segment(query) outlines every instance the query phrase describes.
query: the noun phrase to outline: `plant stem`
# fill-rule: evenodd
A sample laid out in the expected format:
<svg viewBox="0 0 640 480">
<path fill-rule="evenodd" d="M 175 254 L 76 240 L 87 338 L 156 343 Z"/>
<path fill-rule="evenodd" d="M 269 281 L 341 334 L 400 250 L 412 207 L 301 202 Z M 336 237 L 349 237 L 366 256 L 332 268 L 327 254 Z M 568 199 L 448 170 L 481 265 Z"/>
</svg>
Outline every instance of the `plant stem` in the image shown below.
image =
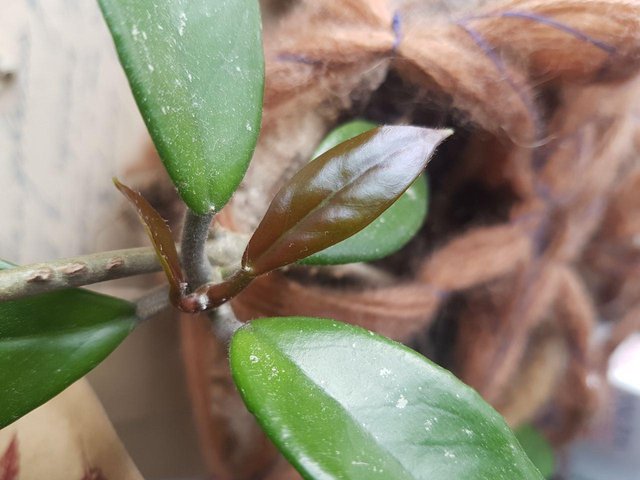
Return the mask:
<svg viewBox="0 0 640 480">
<path fill-rule="evenodd" d="M 169 290 L 166 284 L 152 290 L 141 297 L 135 302 L 136 306 L 136 316 L 141 321 L 147 320 L 164 310 L 170 306 L 169 295 Z"/>
<path fill-rule="evenodd" d="M 210 225 L 214 215 L 213 211 L 204 215 L 199 215 L 187 208 L 182 234 L 181 249 L 181 262 L 186 275 L 187 280 L 192 290 L 203 284 L 210 282 L 213 274 L 213 270 L 205 251 L 205 246 L 208 236 Z"/>
<path fill-rule="evenodd" d="M 227 344 L 230 342 L 232 335 L 244 324 L 238 320 L 229 303 L 226 303 L 217 308 L 207 313 L 211 321 L 211 328 L 214 335 L 217 339 Z"/>
<path fill-rule="evenodd" d="M 204 247 L 209 231 L 209 227 L 214 214 L 198 215 L 187 209 L 182 235 L 181 254 L 181 261 L 189 284 L 192 291 L 199 286 L 212 282 L 218 282 L 222 280 L 220 269 L 216 263 L 216 268 L 212 267 L 205 253 Z M 226 303 L 208 312 L 208 316 L 211 321 L 212 332 L 216 338 L 223 342 L 228 343 L 234 333 L 242 324 L 236 317 L 230 305 Z M 214 235 L 214 240 L 219 239 L 225 235 L 224 231 L 218 228 Z"/>
<path fill-rule="evenodd" d="M 7 301 L 71 287 L 76 287 L 143 274 L 153 273 L 162 270 L 154 249 L 147 247 L 110 251 L 12 268 L 0 271 L 0 301 Z M 217 265 L 226 265 L 236 263 L 241 256 L 247 241 L 247 236 L 224 230 L 215 235 L 214 239 L 206 244 L 206 252 L 212 262 Z"/>
<path fill-rule="evenodd" d="M 85 285 L 136 275 L 155 272 L 161 268 L 154 251 L 149 248 L 135 248 L 129 249 L 104 252 L 94 254 L 17 267 L 0 271 L 0 302 L 38 294 L 60 289 Z"/>
</svg>

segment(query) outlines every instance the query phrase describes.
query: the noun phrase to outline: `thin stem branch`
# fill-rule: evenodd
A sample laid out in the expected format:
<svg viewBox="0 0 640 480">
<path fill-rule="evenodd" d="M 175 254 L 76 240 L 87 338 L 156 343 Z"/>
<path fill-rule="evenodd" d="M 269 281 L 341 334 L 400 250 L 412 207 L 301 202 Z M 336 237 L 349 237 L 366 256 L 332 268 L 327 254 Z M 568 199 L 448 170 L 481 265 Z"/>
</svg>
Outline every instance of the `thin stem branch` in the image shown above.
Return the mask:
<svg viewBox="0 0 640 480">
<path fill-rule="evenodd" d="M 147 247 L 110 251 L 12 268 L 0 271 L 0 301 L 7 301 L 71 287 L 76 287 L 143 274 L 153 273 L 162 270 L 154 249 Z M 213 264 L 224 265 L 234 264 L 241 256 L 248 239 L 246 235 L 225 231 L 216 235 L 206 246 L 207 255 Z"/>
<path fill-rule="evenodd" d="M 244 324 L 238 320 L 229 303 L 226 303 L 217 308 L 207 313 L 211 321 L 211 328 L 215 337 L 222 342 L 229 343 L 233 334 Z"/>
<path fill-rule="evenodd" d="M 133 248 L 99 253 L 12 268 L 0 271 L 0 301 L 6 301 L 70 287 L 74 287 L 137 275 L 155 272 L 161 268 L 153 249 L 147 248 Z"/>
<path fill-rule="evenodd" d="M 226 303 L 215 309 L 206 313 L 211 321 L 211 330 L 215 337 L 224 343 L 229 343 L 235 331 L 243 325 L 236 317 L 230 305 Z M 153 317 L 171 306 L 169 298 L 169 290 L 167 285 L 163 285 L 154 289 L 142 296 L 135 302 L 136 306 L 136 316 L 141 323 Z"/>
<path fill-rule="evenodd" d="M 226 344 L 230 342 L 232 335 L 244 324 L 238 320 L 230 304 L 227 302 L 214 309 L 207 312 L 207 314 L 211 322 L 211 326 L 212 332 L 217 339 Z M 213 269 L 212 276 L 212 280 L 216 282 L 222 281 L 222 269 L 218 267 Z"/>
<path fill-rule="evenodd" d="M 209 228 L 215 212 L 211 212 L 204 215 L 199 215 L 187 208 L 182 234 L 181 250 L 181 262 L 191 289 L 194 289 L 203 284 L 210 282 L 212 278 L 213 270 L 206 253 L 205 246 L 208 238 Z"/>
<path fill-rule="evenodd" d="M 135 302 L 136 306 L 136 315 L 139 321 L 145 321 L 161 312 L 170 306 L 169 293 L 169 289 L 167 285 L 163 285 L 152 290 L 141 297 Z"/>
<path fill-rule="evenodd" d="M 212 282 L 218 282 L 222 280 L 221 270 L 218 266 L 212 267 L 205 253 L 205 243 L 209 233 L 209 228 L 214 214 L 198 215 L 187 209 L 182 235 L 182 246 L 181 260 L 188 282 L 194 291 L 199 286 Z M 230 305 L 226 303 L 208 312 L 208 316 L 211 321 L 212 332 L 216 338 L 223 342 L 228 343 L 234 333 L 242 324 L 236 317 Z M 227 233 L 218 227 L 214 234 L 214 243 L 224 238 Z"/>
</svg>

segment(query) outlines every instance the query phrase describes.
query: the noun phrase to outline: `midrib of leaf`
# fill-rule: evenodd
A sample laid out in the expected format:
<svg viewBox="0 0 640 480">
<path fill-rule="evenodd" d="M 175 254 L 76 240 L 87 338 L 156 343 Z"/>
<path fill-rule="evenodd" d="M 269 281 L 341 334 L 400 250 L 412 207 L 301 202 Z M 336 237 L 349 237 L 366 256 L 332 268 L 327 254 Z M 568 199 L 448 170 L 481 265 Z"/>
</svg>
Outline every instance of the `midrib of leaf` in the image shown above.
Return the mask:
<svg viewBox="0 0 640 480">
<path fill-rule="evenodd" d="M 288 367 L 296 371 L 300 372 L 304 383 L 311 385 L 314 390 L 330 400 L 341 412 L 351 420 L 351 424 L 357 429 L 358 433 L 365 437 L 375 448 L 383 453 L 387 456 L 392 458 L 398 468 L 405 476 L 404 478 L 417 478 L 405 469 L 400 460 L 391 452 L 383 446 L 379 444 L 371 432 L 363 428 L 343 404 L 337 399 L 325 391 L 321 385 L 316 382 L 308 375 L 306 371 L 298 366 L 292 358 L 281 349 L 268 333 L 252 329 L 254 334 L 258 334 L 262 337 L 262 341 L 272 347 L 278 354 L 288 365 Z M 290 458 L 293 462 L 296 458 Z"/>
</svg>

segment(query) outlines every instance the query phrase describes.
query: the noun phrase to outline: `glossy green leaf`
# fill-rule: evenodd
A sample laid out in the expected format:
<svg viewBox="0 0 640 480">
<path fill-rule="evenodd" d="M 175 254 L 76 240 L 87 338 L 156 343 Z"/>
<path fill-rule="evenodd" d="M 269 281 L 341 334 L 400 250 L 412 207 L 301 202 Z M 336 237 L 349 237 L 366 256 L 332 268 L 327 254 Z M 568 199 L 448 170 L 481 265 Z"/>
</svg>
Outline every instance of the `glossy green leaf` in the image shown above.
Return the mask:
<svg viewBox="0 0 640 480">
<path fill-rule="evenodd" d="M 264 73 L 259 6 L 257 0 L 98 0 L 113 36 L 120 60 L 129 79 L 133 93 L 159 153 L 182 198 L 193 211 L 202 215 L 213 209 L 220 210 L 229 199 L 243 177 L 253 152 L 260 127 Z"/>
<path fill-rule="evenodd" d="M 414 182 L 421 173 L 439 143 L 451 134 L 451 130 L 435 130 L 417 127 L 383 126 L 359 135 L 331 149 L 305 166 L 279 191 L 249 242 L 243 258 L 243 268 L 258 275 L 294 262 L 327 248 L 353 235 L 368 225 L 395 202 Z"/>
<path fill-rule="evenodd" d="M 7 425 L 45 402 L 90 371 L 118 346 L 135 326 L 135 308 L 132 303 L 80 289 L 68 289 L 0 303 L 0 428 Z M 0 261 L 0 269 L 11 268 L 10 264 Z"/>
<path fill-rule="evenodd" d="M 354 235 L 328 248 L 303 259 L 297 263 L 312 265 L 327 265 L 371 261 L 383 258 L 399 250 L 409 242 L 421 228 L 427 213 L 428 203 L 428 189 L 426 177 L 423 173 L 402 196 L 368 226 Z M 344 124 L 331 131 L 320 144 L 314 153 L 314 158 L 345 141 L 376 127 L 373 123 L 362 120 L 355 120 Z"/>
<path fill-rule="evenodd" d="M 350 121 L 339 126 L 330 131 L 324 138 L 318 146 L 312 155 L 312 158 L 315 159 L 329 150 L 350 139 L 356 136 L 378 127 L 378 125 L 372 122 L 360 119 Z"/>
<path fill-rule="evenodd" d="M 516 430 L 515 433 L 517 439 L 528 456 L 545 478 L 551 478 L 555 470 L 555 458 L 553 450 L 548 441 L 544 438 L 540 432 L 530 425 L 526 425 Z"/>
<path fill-rule="evenodd" d="M 439 367 L 409 348 L 359 328 L 333 321 L 297 317 L 256 320 L 239 329 L 231 340 L 230 360 L 234 380 L 246 404 L 271 439 L 306 479 L 394 480 L 422 479 L 429 480 L 475 479 L 512 480 L 542 479 L 539 473 L 525 454 L 501 416 L 480 398 L 476 392 Z"/>
</svg>

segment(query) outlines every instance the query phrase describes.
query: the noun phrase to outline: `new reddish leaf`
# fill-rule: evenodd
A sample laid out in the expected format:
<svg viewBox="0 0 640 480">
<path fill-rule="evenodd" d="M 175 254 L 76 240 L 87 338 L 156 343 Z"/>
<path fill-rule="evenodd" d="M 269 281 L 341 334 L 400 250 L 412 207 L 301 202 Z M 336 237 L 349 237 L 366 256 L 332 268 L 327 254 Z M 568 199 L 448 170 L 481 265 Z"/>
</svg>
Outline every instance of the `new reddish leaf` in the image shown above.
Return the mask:
<svg viewBox="0 0 640 480">
<path fill-rule="evenodd" d="M 368 225 L 397 200 L 422 172 L 438 144 L 451 134 L 451 130 L 441 130 L 404 126 L 383 126 L 362 134 L 331 149 L 301 169 L 277 194 L 249 243 L 243 258 L 243 268 L 254 276 L 262 274 L 294 262 L 331 246 L 353 235 Z"/>
<path fill-rule="evenodd" d="M 115 185 L 118 189 L 135 207 L 139 216 L 152 243 L 170 284 L 172 301 L 176 304 L 185 292 L 186 286 L 186 281 L 182 270 L 177 251 L 171 232 L 165 221 L 160 215 L 139 192 L 134 191 L 114 178 L 113 180 Z"/>
</svg>

